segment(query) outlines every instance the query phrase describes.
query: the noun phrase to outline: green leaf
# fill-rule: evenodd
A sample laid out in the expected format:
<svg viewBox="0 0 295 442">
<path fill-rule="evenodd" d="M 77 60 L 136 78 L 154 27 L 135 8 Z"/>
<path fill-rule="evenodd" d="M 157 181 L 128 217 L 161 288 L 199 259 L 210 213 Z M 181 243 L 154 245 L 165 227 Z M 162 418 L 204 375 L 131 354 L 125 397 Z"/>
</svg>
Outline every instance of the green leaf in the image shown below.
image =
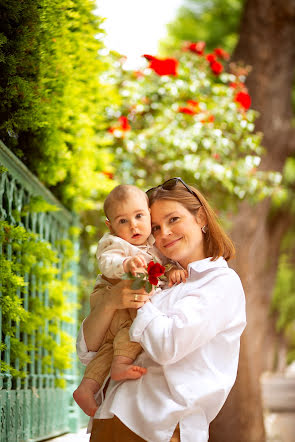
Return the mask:
<svg viewBox="0 0 295 442">
<path fill-rule="evenodd" d="M 145 290 L 148 294 L 149 293 L 151 292 L 153 287 L 151 283 L 148 281 L 146 281 L 145 284 Z"/>
<path fill-rule="evenodd" d="M 135 290 L 139 289 L 143 287 L 143 281 L 139 279 L 136 279 L 132 284 L 131 288 L 134 290 Z"/>
</svg>

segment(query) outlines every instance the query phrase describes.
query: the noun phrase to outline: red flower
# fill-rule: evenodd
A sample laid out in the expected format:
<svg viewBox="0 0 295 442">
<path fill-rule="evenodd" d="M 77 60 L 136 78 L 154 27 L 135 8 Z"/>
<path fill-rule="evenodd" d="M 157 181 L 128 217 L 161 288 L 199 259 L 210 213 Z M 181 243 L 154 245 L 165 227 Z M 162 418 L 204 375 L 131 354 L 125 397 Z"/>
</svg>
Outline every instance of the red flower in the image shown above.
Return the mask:
<svg viewBox="0 0 295 442">
<path fill-rule="evenodd" d="M 209 63 L 213 63 L 217 61 L 216 58 L 216 56 L 214 54 L 210 53 L 211 54 L 207 54 L 206 57 L 206 58 Z"/>
<path fill-rule="evenodd" d="M 201 41 L 193 43 L 187 43 L 189 44 L 185 47 L 190 51 L 199 55 L 203 55 L 206 44 L 204 41 Z"/>
<path fill-rule="evenodd" d="M 180 113 L 184 113 L 190 115 L 195 115 L 196 113 L 195 111 L 188 107 L 179 107 L 178 112 Z"/>
<path fill-rule="evenodd" d="M 246 92 L 241 91 L 237 93 L 235 97 L 235 101 L 241 105 L 245 110 L 248 110 L 250 108 L 251 104 L 251 99 L 250 95 Z"/>
<path fill-rule="evenodd" d="M 241 82 L 232 82 L 229 84 L 229 88 L 230 87 L 234 89 L 247 90 L 245 84 Z"/>
<path fill-rule="evenodd" d="M 187 102 L 187 106 L 183 107 L 179 107 L 178 112 L 183 113 L 190 115 L 195 115 L 199 110 L 199 104 L 197 101 L 193 100 L 188 100 Z"/>
<path fill-rule="evenodd" d="M 172 75 L 176 76 L 177 74 L 177 70 L 178 62 L 176 59 L 172 58 L 160 59 L 156 57 L 150 55 L 144 54 L 146 55 L 142 55 L 149 61 L 149 68 L 153 70 L 154 70 L 154 72 L 161 76 L 168 75 Z"/>
<path fill-rule="evenodd" d="M 221 59 L 228 60 L 230 56 L 229 55 L 226 51 L 221 48 L 215 48 L 214 50 L 214 54 L 217 55 L 215 56 Z"/>
<path fill-rule="evenodd" d="M 138 71 L 134 71 L 133 73 L 136 78 L 139 78 L 144 76 L 143 72 L 140 70 L 136 70 Z"/>
<path fill-rule="evenodd" d="M 106 171 L 102 171 L 103 174 L 108 178 L 112 180 L 114 179 L 114 174 L 111 172 Z"/>
<path fill-rule="evenodd" d="M 131 126 L 129 125 L 127 117 L 123 116 L 122 115 L 119 119 L 120 127 L 123 131 L 129 131 L 131 128 Z"/>
<path fill-rule="evenodd" d="M 153 285 L 157 285 L 158 283 L 158 277 L 162 276 L 163 275 L 165 271 L 165 267 L 160 264 L 161 263 L 156 263 L 152 261 L 148 264 L 148 265 L 147 269 L 149 282 Z"/>
<path fill-rule="evenodd" d="M 197 101 L 193 100 L 188 100 L 187 103 L 188 105 L 194 107 L 198 107 L 199 103 Z"/>
<path fill-rule="evenodd" d="M 121 116 L 118 121 L 119 124 L 117 124 L 114 126 L 109 128 L 108 131 L 118 137 L 124 137 L 126 132 L 130 131 L 131 129 L 131 127 L 126 116 Z"/>
<path fill-rule="evenodd" d="M 210 64 L 210 66 L 212 71 L 215 75 L 219 75 L 223 70 L 223 65 L 220 63 L 216 61 Z"/>
<path fill-rule="evenodd" d="M 201 120 L 201 123 L 209 123 L 214 122 L 215 119 L 213 115 L 210 115 L 205 118 Z"/>
</svg>

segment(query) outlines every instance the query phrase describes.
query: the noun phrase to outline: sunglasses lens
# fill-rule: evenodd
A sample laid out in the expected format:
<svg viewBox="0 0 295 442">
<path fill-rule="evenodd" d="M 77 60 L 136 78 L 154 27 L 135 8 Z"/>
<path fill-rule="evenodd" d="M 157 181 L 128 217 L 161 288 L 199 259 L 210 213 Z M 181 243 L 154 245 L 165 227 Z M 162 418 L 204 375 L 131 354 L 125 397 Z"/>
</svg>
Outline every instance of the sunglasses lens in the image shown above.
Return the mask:
<svg viewBox="0 0 295 442">
<path fill-rule="evenodd" d="M 164 183 L 163 183 L 161 187 L 165 190 L 169 190 L 173 189 L 176 185 L 177 181 L 180 181 L 176 178 L 173 178 L 169 180 Z"/>
</svg>

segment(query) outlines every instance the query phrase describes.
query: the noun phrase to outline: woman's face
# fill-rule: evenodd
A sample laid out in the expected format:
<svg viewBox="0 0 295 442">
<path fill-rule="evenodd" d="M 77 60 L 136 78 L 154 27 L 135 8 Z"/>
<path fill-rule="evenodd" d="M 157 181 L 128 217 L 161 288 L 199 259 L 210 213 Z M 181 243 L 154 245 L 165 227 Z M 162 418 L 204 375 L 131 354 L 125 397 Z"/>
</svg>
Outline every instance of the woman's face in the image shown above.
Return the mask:
<svg viewBox="0 0 295 442">
<path fill-rule="evenodd" d="M 171 259 L 180 263 L 183 268 L 187 268 L 187 265 L 191 262 L 205 258 L 203 236 L 201 228 L 205 223 L 202 214 L 198 212 L 196 217 L 191 214 L 182 204 L 175 201 L 167 200 L 158 200 L 153 203 L 151 207 L 152 229 L 152 233 L 155 239 L 157 247 L 163 255 Z"/>
</svg>

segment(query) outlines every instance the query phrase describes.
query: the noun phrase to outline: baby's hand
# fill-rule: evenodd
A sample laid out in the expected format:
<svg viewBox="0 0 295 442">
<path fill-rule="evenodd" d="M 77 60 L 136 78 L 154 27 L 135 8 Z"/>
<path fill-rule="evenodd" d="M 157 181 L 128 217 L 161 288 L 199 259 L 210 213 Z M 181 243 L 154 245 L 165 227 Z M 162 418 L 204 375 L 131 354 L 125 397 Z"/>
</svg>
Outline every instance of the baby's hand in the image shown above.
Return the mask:
<svg viewBox="0 0 295 442">
<path fill-rule="evenodd" d="M 136 256 L 128 258 L 123 262 L 123 266 L 124 272 L 128 273 L 129 272 L 133 274 L 134 276 L 138 273 L 144 273 L 147 264 L 143 255 L 138 254 Z"/>
<path fill-rule="evenodd" d="M 168 278 L 169 283 L 169 287 L 173 286 L 174 284 L 178 284 L 182 282 L 186 282 L 186 279 L 188 275 L 187 271 L 185 270 L 180 269 L 176 268 L 173 268 L 167 272 L 166 275 Z"/>
</svg>

